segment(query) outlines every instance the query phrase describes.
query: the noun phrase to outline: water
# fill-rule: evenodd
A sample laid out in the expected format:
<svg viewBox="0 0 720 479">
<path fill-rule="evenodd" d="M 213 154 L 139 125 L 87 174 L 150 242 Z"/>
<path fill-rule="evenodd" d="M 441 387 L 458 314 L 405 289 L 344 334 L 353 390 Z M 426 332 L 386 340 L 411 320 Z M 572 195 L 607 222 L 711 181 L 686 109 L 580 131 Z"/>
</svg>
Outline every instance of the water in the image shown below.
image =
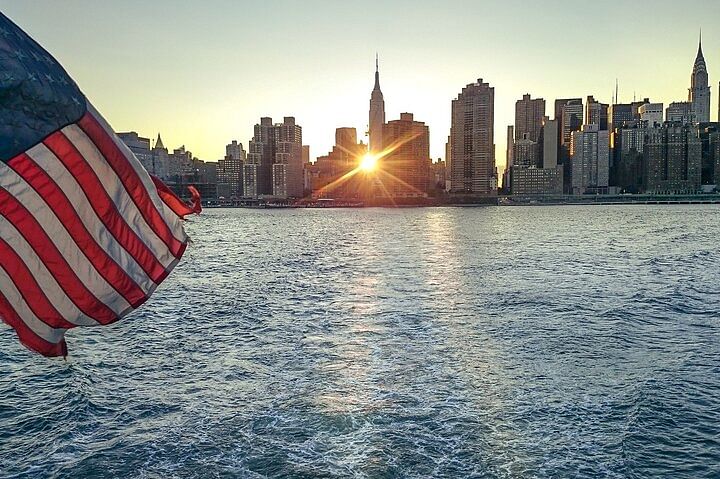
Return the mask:
<svg viewBox="0 0 720 479">
<path fill-rule="evenodd" d="M 0 326 L 0 477 L 125 477 L 132 478 L 249 477 L 489 477 L 652 477 L 685 478 L 720 477 L 720 224 L 717 206 L 626 206 L 321 210 L 212 210 L 187 225 L 195 243 L 172 276 L 141 311 L 111 327 L 71 331 L 68 336 L 69 361 L 45 359 L 23 350 L 8 327 Z"/>
</svg>

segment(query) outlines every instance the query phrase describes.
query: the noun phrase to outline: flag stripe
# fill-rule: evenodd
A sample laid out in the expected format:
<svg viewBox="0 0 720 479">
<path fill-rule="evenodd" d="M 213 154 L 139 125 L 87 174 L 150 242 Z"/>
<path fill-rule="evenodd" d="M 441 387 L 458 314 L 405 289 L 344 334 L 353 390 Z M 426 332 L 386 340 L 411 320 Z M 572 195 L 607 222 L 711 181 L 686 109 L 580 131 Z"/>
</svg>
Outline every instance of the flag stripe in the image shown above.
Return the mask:
<svg viewBox="0 0 720 479">
<path fill-rule="evenodd" d="M 166 201 L 162 199 L 161 189 L 158 185 L 160 184 L 166 190 L 170 190 L 160 181 L 155 181 L 132 152 L 127 145 L 114 134 L 112 129 L 106 121 L 94 108 L 90 103 L 86 109 L 96 122 L 105 130 L 129 165 L 136 171 L 138 177 L 144 186 L 156 208 L 161 214 L 164 221 L 168 226 L 172 232 L 173 236 L 184 244 L 188 242 L 188 237 L 184 229 L 184 217 L 192 213 L 201 213 L 200 196 L 196 189 L 192 187 L 190 188 L 193 195 L 193 201 L 196 203 L 191 207 L 176 209 L 172 208 Z"/>
<path fill-rule="evenodd" d="M 127 303 L 136 308 L 145 301 L 146 295 L 142 290 L 119 266 L 114 260 L 103 251 L 95 240 L 91 237 L 77 213 L 64 194 L 47 174 L 36 166 L 32 160 L 25 155 L 21 155 L 8 165 L 33 188 L 46 203 L 63 225 L 77 246 L 85 255 L 98 273 L 123 296 Z"/>
<path fill-rule="evenodd" d="M 0 238 L 0 266 L 5 272 L 10 280 L 36 316 L 50 327 L 55 328 L 63 328 L 68 329 L 74 327 L 75 325 L 67 321 L 50 302 L 45 294 L 40 287 L 27 266 L 7 242 Z"/>
<path fill-rule="evenodd" d="M 71 144 L 78 154 L 79 159 L 83 160 L 91 169 L 97 177 L 102 180 L 101 187 L 103 187 L 114 204 L 120 215 L 136 234 L 146 245 L 163 267 L 171 263 L 176 258 L 166 244 L 147 223 L 135 201 L 128 192 L 112 167 L 94 143 L 78 125 L 70 125 L 62 130 L 62 133 Z"/>
<path fill-rule="evenodd" d="M 105 130 L 100 125 L 90 113 L 86 113 L 77 125 L 86 133 L 113 169 L 122 183 L 148 225 L 167 246 L 176 258 L 180 257 L 183 243 L 173 236 L 168 225 L 161 216 L 136 171 Z"/>
<path fill-rule="evenodd" d="M 8 276 L 4 269 L 0 268 L 0 292 L 6 299 L 18 317 L 39 337 L 45 341 L 55 343 L 62 339 L 66 329 L 60 328 L 53 328 L 38 319 Z"/>
<path fill-rule="evenodd" d="M 30 349 L 36 351 L 45 356 L 51 357 L 66 356 L 67 353 L 66 341 L 62 338 L 56 343 L 49 342 L 37 335 L 19 316 L 2 293 L 0 291 L 0 317 L 15 330 L 21 343 Z"/>
<path fill-rule="evenodd" d="M 67 136 L 62 132 L 57 132 L 46 139 L 45 144 L 48 148 L 63 164 L 77 180 L 87 198 L 92 198 L 90 205 L 102 222 L 120 244 L 137 262 L 155 283 L 160 283 L 166 275 L 166 266 L 157 257 L 150 245 L 165 249 L 165 257 L 170 257 L 168 249 L 158 239 L 155 243 L 149 238 L 143 241 L 137 219 L 131 208 L 125 209 L 125 215 L 121 214 L 118 206 L 109 193 L 113 190 L 112 179 L 106 180 L 107 190 L 99 178 L 97 168 L 104 179 L 107 177 L 99 164 L 94 170 L 90 165 L 89 160 L 94 159 L 93 152 L 85 152 L 89 158 L 85 157 L 78 147 L 82 140 L 78 139 L 75 143 L 71 137 L 76 132 L 66 129 Z M 115 200 L 122 205 L 127 203 L 119 200 Z M 40 162 L 40 166 L 45 168 L 44 164 Z M 140 222 L 144 221 L 139 217 Z"/>
<path fill-rule="evenodd" d="M 6 242 L 22 259 L 54 307 L 69 321 L 75 325 L 82 326 L 90 326 L 99 325 L 97 321 L 85 315 L 67 295 L 43 262 L 30 245 L 7 219 L 0 215 L 0 230 Z"/>
<path fill-rule="evenodd" d="M 0 163 L 0 185 L 9 197 L 6 217 L 14 223 L 16 228 L 27 238 L 29 234 L 35 233 L 34 224 L 38 228 L 37 233 L 41 233 L 47 240 L 47 244 L 38 243 L 39 247 L 53 246 L 58 253 L 72 269 L 73 273 L 99 301 L 103 303 L 117 315 L 130 308 L 130 304 L 98 273 L 86 256 L 71 237 L 68 232 L 52 211 L 46 201 L 7 165 Z M 34 234 L 29 243 L 39 240 Z M 12 214 L 16 221 L 12 220 L 8 214 Z"/>
<path fill-rule="evenodd" d="M 26 161 L 35 168 L 42 170 L 50 181 L 54 181 L 81 220 L 86 230 L 107 255 L 141 288 L 146 295 L 151 294 L 157 286 L 135 259 L 130 251 L 127 251 L 102 221 L 96 212 L 97 206 L 95 201 L 90 201 L 75 177 L 44 143 L 28 150 L 26 158 L 15 158 L 9 164 L 17 170 L 15 162 Z M 152 256 L 153 264 L 158 264 Z M 128 228 L 124 221 L 119 222 Z"/>
<path fill-rule="evenodd" d="M 66 293 L 85 314 L 95 319 L 102 324 L 107 324 L 115 320 L 121 311 L 113 311 L 110 306 L 103 302 L 87 288 L 99 289 L 114 303 L 125 303 L 125 308 L 130 306 L 117 294 L 105 289 L 108 285 L 97 275 L 89 274 L 87 261 L 83 265 L 81 259 L 82 253 L 76 252 L 69 258 L 72 262 L 72 267 L 68 262 L 68 258 L 63 255 L 48 234 L 49 231 L 57 240 L 61 234 L 59 230 L 65 228 L 53 226 L 48 214 L 38 210 L 38 214 L 47 228 L 46 230 L 20 201 L 5 188 L 0 188 L 0 214 L 16 227 L 19 234 L 23 237 L 45 264 Z M 3 238 L 7 239 L 12 232 L 2 230 Z M 6 173 L 2 173 L 0 179 L 10 176 Z M 20 197 L 25 193 L 13 192 Z M 76 272 L 82 275 L 82 281 Z M 27 191 L 33 191 L 27 187 Z"/>
</svg>

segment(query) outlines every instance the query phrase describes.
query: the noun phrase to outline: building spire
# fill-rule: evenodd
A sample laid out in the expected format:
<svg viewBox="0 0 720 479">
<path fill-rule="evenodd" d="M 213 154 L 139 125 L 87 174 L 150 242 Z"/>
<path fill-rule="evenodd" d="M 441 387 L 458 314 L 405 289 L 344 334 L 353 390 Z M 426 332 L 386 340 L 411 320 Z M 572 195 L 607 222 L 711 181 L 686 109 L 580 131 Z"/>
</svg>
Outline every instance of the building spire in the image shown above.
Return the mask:
<svg viewBox="0 0 720 479">
<path fill-rule="evenodd" d="M 376 64 L 375 81 L 374 90 L 380 90 L 379 75 L 379 57 L 377 53 L 376 54 Z"/>
<path fill-rule="evenodd" d="M 154 147 L 156 149 L 163 149 L 165 148 L 159 133 L 158 134 L 157 140 Z"/>
<path fill-rule="evenodd" d="M 702 28 L 700 28 L 699 41 L 698 53 L 698 57 L 702 57 L 703 56 L 702 49 Z"/>
</svg>

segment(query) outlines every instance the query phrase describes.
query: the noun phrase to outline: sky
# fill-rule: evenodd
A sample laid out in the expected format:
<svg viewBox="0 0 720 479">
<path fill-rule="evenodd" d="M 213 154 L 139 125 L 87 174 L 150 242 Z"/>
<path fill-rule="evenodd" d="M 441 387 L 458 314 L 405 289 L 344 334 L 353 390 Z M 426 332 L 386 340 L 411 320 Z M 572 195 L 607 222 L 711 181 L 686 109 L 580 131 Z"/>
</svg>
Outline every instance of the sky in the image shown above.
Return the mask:
<svg viewBox="0 0 720 479">
<path fill-rule="evenodd" d="M 223 158 L 226 144 L 237 139 L 246 147 L 261 116 L 269 116 L 279 122 L 283 116 L 294 116 L 303 129 L 303 142 L 311 146 L 311 159 L 325 154 L 333 147 L 335 127 L 355 127 L 362 136 L 367 129 L 369 101 L 374 79 L 375 53 L 379 52 L 381 85 L 385 100 L 387 120 L 397 119 L 402 111 L 429 125 L 431 156 L 442 158 L 450 127 L 451 102 L 464 86 L 481 78 L 495 88 L 495 138 L 498 167 L 505 165 L 506 126 L 514 123 L 514 103 L 525 93 L 544 98 L 552 117 L 554 98 L 593 96 L 609 104 L 618 78 L 621 103 L 644 97 L 667 104 L 686 100 L 700 29 L 712 88 L 712 119 L 716 121 L 720 67 L 720 3 L 716 0 L 591 1 L 539 0 L 366 0 L 361 2 L 329 0 L 152 0 L 62 0 L 0 0 L 0 9 L 56 57 L 116 131 L 134 131 L 154 139 L 159 131 L 167 148 L 183 145 L 206 162 Z"/>
</svg>

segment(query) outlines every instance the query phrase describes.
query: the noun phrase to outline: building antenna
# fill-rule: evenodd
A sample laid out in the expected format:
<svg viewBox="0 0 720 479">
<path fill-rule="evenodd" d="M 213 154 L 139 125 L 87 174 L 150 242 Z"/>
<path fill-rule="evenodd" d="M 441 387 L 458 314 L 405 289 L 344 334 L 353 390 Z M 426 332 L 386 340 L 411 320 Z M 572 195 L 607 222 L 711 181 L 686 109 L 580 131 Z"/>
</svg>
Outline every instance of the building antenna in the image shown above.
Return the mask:
<svg viewBox="0 0 720 479">
<path fill-rule="evenodd" d="M 615 100 L 615 104 L 618 104 L 619 102 L 619 83 L 617 77 L 616 79 L 616 83 Z"/>
</svg>

